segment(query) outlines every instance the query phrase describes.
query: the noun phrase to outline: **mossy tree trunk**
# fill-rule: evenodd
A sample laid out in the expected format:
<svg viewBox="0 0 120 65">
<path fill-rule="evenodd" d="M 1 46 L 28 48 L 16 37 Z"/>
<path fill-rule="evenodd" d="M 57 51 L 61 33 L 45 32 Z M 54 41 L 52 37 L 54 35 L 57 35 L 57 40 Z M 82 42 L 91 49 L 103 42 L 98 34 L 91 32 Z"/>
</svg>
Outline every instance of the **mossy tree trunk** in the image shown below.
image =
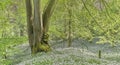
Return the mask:
<svg viewBox="0 0 120 65">
<path fill-rule="evenodd" d="M 51 49 L 48 43 L 48 39 L 49 35 L 47 34 L 49 26 L 48 22 L 50 17 L 51 17 L 53 11 L 55 6 L 55 2 L 58 0 L 49 0 L 47 7 L 45 9 L 43 14 L 42 15 L 41 4 L 41 0 L 30 0 L 26 0 L 26 7 L 27 17 L 28 35 L 30 45 L 31 49 L 31 52 L 34 54 L 38 52 L 44 51 L 45 52 L 50 51 L 48 50 L 52 50 Z M 33 1 L 33 7 L 34 5 L 33 9 L 32 6 L 31 1 Z M 32 15 L 33 13 L 33 17 Z"/>
</svg>

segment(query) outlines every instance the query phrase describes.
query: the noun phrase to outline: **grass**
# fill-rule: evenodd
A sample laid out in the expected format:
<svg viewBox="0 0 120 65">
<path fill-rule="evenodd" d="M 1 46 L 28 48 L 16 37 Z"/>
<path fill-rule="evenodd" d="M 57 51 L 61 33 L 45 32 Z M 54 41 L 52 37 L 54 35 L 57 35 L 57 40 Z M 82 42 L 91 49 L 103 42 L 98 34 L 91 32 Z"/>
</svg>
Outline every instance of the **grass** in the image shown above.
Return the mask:
<svg viewBox="0 0 120 65">
<path fill-rule="evenodd" d="M 101 62 L 99 60 L 95 59 L 91 59 L 87 60 L 88 63 L 93 64 L 100 64 Z"/>
<path fill-rule="evenodd" d="M 14 49 L 14 47 L 22 43 L 24 43 L 28 40 L 27 39 L 26 37 L 16 37 L 14 38 L 0 38 L 0 57 L 1 61 L 0 59 L 0 65 L 8 65 L 12 63 L 12 61 L 8 59 L 5 58 L 5 55 L 7 57 L 8 56 L 15 55 L 12 53 L 19 51 L 16 49 Z"/>
<path fill-rule="evenodd" d="M 27 38 L 25 37 L 19 37 L 17 38 L 0 38 L 0 49 L 4 49 L 8 47 L 16 46 L 17 45 L 23 43 L 27 41 Z"/>
</svg>

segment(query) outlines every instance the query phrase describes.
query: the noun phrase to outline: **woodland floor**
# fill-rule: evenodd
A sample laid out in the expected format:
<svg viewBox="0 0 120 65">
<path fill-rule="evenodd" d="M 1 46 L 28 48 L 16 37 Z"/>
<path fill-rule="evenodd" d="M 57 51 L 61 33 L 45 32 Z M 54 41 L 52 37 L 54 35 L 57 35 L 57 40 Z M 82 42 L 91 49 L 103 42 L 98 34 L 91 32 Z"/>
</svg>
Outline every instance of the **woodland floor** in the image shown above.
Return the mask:
<svg viewBox="0 0 120 65">
<path fill-rule="evenodd" d="M 12 53 L 10 54 L 9 52 L 7 59 L 8 60 L 10 60 L 12 64 L 10 65 L 120 65 L 120 47 L 119 47 L 120 45 L 115 46 L 117 47 L 112 47 L 108 44 L 95 44 L 95 42 L 91 43 L 84 41 L 79 39 L 79 40 L 77 39 L 72 42 L 72 46 L 68 48 L 66 44 L 67 44 L 67 42 L 59 41 L 50 42 L 53 50 L 51 52 L 43 53 L 39 53 L 34 56 L 33 57 L 30 53 L 30 49 L 28 45 L 29 44 L 25 44 L 19 45 L 14 47 L 14 50 L 11 50 Z M 102 57 L 100 60 L 98 57 L 98 51 L 101 50 L 102 54 L 101 53 Z"/>
</svg>

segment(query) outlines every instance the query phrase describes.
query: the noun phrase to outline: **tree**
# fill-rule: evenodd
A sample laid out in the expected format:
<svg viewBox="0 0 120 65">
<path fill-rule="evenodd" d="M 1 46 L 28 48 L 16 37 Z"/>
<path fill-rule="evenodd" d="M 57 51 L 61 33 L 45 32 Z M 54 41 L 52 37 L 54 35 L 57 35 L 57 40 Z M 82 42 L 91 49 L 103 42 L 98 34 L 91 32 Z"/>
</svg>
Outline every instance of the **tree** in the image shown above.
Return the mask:
<svg viewBox="0 0 120 65">
<path fill-rule="evenodd" d="M 69 19 L 68 17 L 69 21 L 68 22 L 68 46 L 69 48 L 72 44 L 72 37 L 71 39 L 72 31 L 72 6 L 73 8 L 72 4 L 73 5 L 71 1 L 69 1 L 68 3 L 67 1 L 67 6 L 66 6 L 68 14 Z"/>
<path fill-rule="evenodd" d="M 28 34 L 29 42 L 29 44 L 31 48 L 31 51 L 33 54 L 39 52 L 44 51 L 46 52 L 50 50 L 51 49 L 49 44 L 48 43 L 48 39 L 49 35 L 47 34 L 49 26 L 48 22 L 53 12 L 55 5 L 55 4 L 57 0 L 49 0 L 47 5 L 42 15 L 42 11 L 41 8 L 42 10 L 41 5 L 41 0 L 26 0 L 26 5 L 27 19 Z M 31 1 L 33 1 L 33 5 L 32 6 Z M 33 9 L 35 10 L 32 10 Z"/>
</svg>

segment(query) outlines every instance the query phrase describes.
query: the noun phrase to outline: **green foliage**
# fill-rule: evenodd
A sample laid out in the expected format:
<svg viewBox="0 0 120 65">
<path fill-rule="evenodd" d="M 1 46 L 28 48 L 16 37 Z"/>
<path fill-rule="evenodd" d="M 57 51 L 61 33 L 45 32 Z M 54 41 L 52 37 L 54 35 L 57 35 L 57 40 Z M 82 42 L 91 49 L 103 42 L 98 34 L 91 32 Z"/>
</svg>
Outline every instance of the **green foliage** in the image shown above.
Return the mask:
<svg viewBox="0 0 120 65">
<path fill-rule="evenodd" d="M 3 65 L 9 65 L 12 61 L 7 59 L 7 57 L 9 57 L 13 52 L 11 52 L 11 49 L 13 51 L 14 47 L 19 44 L 24 43 L 28 40 L 27 39 L 26 37 L 19 37 L 17 38 L 0 38 L 0 60 L 1 58 L 0 63 Z M 18 49 L 14 50 L 14 52 L 17 51 L 19 50 L 16 50 Z"/>
<path fill-rule="evenodd" d="M 39 64 L 44 65 L 52 65 L 53 63 L 53 61 L 49 60 L 46 59 L 46 60 L 39 62 L 36 63 L 36 62 L 32 64 L 37 65 L 41 65 Z"/>
<path fill-rule="evenodd" d="M 25 35 L 26 31 L 25 32 L 26 27 L 25 29 L 26 25 L 25 20 L 26 19 L 25 15 L 26 17 L 25 12 L 25 7 L 22 6 L 24 6 L 23 2 L 25 1 L 11 0 L 13 1 L 9 0 L 3 0 L 1 1 L 0 2 L 0 6 L 1 4 L 0 9 L 1 7 L 0 12 L 0 16 L 1 14 L 0 19 L 0 29 L 1 27 L 0 32 L 0 38 L 3 37 L 19 36 L 20 36 L 20 33 L 22 30 Z M 17 3 L 17 2 L 21 2 L 22 3 Z"/>
<path fill-rule="evenodd" d="M 9 65 L 13 62 L 12 61 L 4 59 L 1 59 L 0 62 L 1 65 Z"/>
<path fill-rule="evenodd" d="M 19 44 L 23 43 L 27 41 L 27 38 L 25 37 L 17 37 L 13 38 L 0 38 L 0 48 L 2 49 L 3 48 L 15 46 L 18 44 Z"/>
<path fill-rule="evenodd" d="M 88 63 L 93 64 L 99 64 L 102 63 L 98 60 L 94 59 L 90 59 L 89 58 Z"/>
<path fill-rule="evenodd" d="M 120 4 L 119 6 L 120 2 L 119 0 L 100 0 L 97 2 L 98 0 L 58 0 L 55 10 L 53 13 L 52 17 L 50 19 L 49 32 L 48 32 L 50 36 L 50 40 L 56 40 L 67 39 L 68 37 L 68 23 L 70 19 L 72 21 L 71 25 L 72 29 L 71 35 L 72 39 L 75 38 L 81 38 L 90 41 L 95 38 L 99 38 L 100 40 L 96 42 L 99 44 L 103 44 L 108 43 L 112 45 L 112 46 L 116 46 L 116 44 L 120 43 L 120 32 L 119 34 L 120 28 Z M 8 54 L 8 50 L 12 50 L 13 47 L 17 45 L 26 42 L 28 39 L 24 36 L 27 36 L 27 27 L 25 5 L 24 0 L 0 0 L 0 40 L 0 61 L 1 65 L 5 64 L 8 65 L 12 62 L 9 60 L 4 59 L 4 55 L 5 56 L 10 55 Z M 88 62 L 92 64 L 93 63 L 100 64 L 99 59 L 98 61 L 94 59 L 88 59 Z M 50 48 L 48 45 L 41 45 L 38 47 L 46 51 Z M 47 2 L 50 0 L 42 0 L 42 9 L 44 12 L 44 7 L 45 9 Z M 52 64 L 52 62 L 48 60 L 44 61 L 46 62 L 41 62 L 37 64 L 47 64 L 49 63 Z M 70 9 L 72 14 L 71 19 L 69 16 L 68 9 Z M 96 5 L 101 3 L 101 8 L 98 8 L 100 7 Z M 79 59 L 75 61 L 77 62 L 78 60 L 82 60 L 80 59 Z M 1 57 L 2 55 L 3 57 Z M 108 59 L 110 59 L 109 57 Z"/>
<path fill-rule="evenodd" d="M 42 51 L 43 51 L 47 52 L 51 50 L 50 46 L 47 44 L 40 44 L 39 46 L 39 50 Z"/>
<path fill-rule="evenodd" d="M 118 41 L 120 38 L 118 37 L 120 34 L 119 32 L 120 28 L 119 26 L 120 22 L 119 23 L 120 17 L 120 7 L 119 2 L 118 0 L 114 1 L 115 0 L 105 1 L 100 1 L 102 8 L 103 9 L 99 9 L 99 7 L 95 4 L 99 4 L 100 3 L 95 1 L 97 0 L 87 0 L 83 2 L 82 0 L 76 0 L 72 1 L 66 0 L 59 0 L 57 3 L 55 10 L 53 13 L 52 17 L 50 19 L 50 24 L 49 29 L 50 39 L 67 39 L 68 35 L 68 28 L 69 16 L 68 9 L 70 8 L 72 13 L 71 13 L 72 15 L 70 20 L 72 21 L 71 27 L 72 31 L 71 36 L 73 38 L 82 38 L 87 40 L 91 40 L 95 37 L 97 37 L 101 39 L 98 43 L 104 43 L 109 42 L 109 43 L 114 45 L 115 43 L 119 43 Z M 26 37 L 27 33 L 26 28 L 27 30 L 26 21 L 26 17 L 25 6 L 24 1 L 10 0 L 1 0 L 0 3 L 0 23 L 0 37 L 3 37 L 20 36 L 21 32 L 21 30 Z M 44 11 L 43 7 L 44 8 L 45 8 L 48 1 L 49 0 L 43 0 L 42 3 L 42 10 Z M 69 6 L 71 3 L 72 7 Z M 104 42 L 101 40 L 104 39 Z M 20 2 L 22 3 L 17 3 Z"/>
<path fill-rule="evenodd" d="M 49 32 L 52 38 L 53 37 L 55 36 L 55 40 L 57 37 L 58 39 L 61 38 L 66 39 L 68 34 L 68 24 L 69 20 L 68 20 L 69 18 L 67 9 L 69 6 L 72 10 L 72 16 L 71 21 L 72 19 L 72 26 L 71 24 L 72 30 L 72 38 L 82 38 L 87 40 L 91 40 L 95 37 L 100 38 L 100 40 L 96 43 L 103 43 L 101 44 L 108 43 L 109 43 L 114 46 L 115 44 L 119 43 L 120 36 L 119 38 L 119 36 L 120 34 L 118 33 L 120 29 L 119 24 L 120 24 L 119 19 L 120 21 L 120 16 L 119 11 L 120 13 L 119 4 L 120 2 L 118 0 L 114 1 L 114 0 L 107 1 L 103 0 L 103 1 L 101 0 L 101 5 L 102 9 L 98 9 L 100 8 L 95 5 L 100 3 L 95 1 L 97 0 L 89 0 L 89 1 L 87 0 L 83 2 L 84 1 L 78 0 L 72 1 L 64 0 L 66 1 L 60 0 L 62 1 L 59 1 L 54 13 L 54 14 L 51 19 L 50 21 L 50 25 Z M 67 4 L 68 2 L 72 2 L 72 7 L 71 7 L 68 5 Z M 84 4 L 86 5 L 83 5 Z"/>
</svg>

